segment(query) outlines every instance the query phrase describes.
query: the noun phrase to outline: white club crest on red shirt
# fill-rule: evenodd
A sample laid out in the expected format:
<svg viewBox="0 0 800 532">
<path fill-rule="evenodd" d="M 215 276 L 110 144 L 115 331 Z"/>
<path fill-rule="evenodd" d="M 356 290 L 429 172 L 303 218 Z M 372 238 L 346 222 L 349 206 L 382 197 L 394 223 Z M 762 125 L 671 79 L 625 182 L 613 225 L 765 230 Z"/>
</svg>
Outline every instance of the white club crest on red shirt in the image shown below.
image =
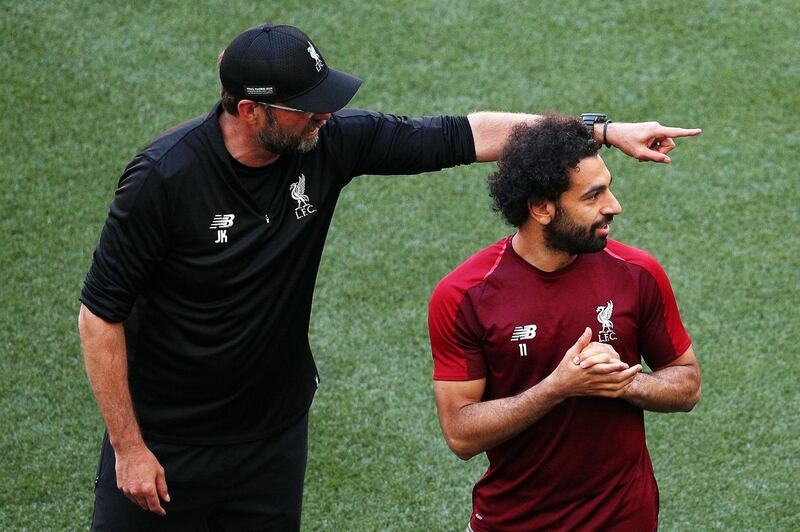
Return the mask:
<svg viewBox="0 0 800 532">
<path fill-rule="evenodd" d="M 617 339 L 611 319 L 614 307 L 613 303 L 610 299 L 605 306 L 596 306 L 597 320 L 602 326 L 601 330 L 598 333 L 598 341 L 602 342 L 606 342 Z"/>
</svg>

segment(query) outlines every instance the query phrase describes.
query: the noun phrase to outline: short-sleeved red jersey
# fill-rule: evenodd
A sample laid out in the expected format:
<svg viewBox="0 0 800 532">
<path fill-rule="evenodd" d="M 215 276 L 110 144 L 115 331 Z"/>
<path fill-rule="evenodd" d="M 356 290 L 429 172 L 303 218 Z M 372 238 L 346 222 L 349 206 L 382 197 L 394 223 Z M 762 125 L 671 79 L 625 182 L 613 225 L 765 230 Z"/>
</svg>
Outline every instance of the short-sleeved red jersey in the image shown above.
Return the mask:
<svg viewBox="0 0 800 532">
<path fill-rule="evenodd" d="M 593 330 L 592 340 L 611 344 L 629 366 L 645 360 L 652 369 L 664 366 L 683 354 L 692 343 L 680 320 L 676 302 L 665 272 L 650 254 L 610 239 L 604 251 L 580 255 L 567 268 L 554 272 L 544 272 L 529 264 L 513 250 L 510 236 L 474 255 L 442 280 L 435 289 L 430 303 L 429 320 L 435 380 L 463 381 L 486 378 L 483 401 L 512 396 L 540 382 L 551 373 L 587 326 Z M 658 494 L 645 439 L 643 411 L 621 399 L 577 397 L 563 401 L 521 434 L 487 451 L 490 467 L 473 489 L 473 511 L 470 522 L 475 531 L 588 530 L 654 530 L 657 524 Z"/>
</svg>

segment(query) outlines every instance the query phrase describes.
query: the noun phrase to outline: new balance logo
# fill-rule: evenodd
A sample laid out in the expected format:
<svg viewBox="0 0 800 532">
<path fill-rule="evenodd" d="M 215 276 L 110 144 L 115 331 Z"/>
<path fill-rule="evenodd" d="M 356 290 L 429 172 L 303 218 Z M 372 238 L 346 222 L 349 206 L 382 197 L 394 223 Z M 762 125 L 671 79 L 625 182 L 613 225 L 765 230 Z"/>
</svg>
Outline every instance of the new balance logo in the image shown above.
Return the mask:
<svg viewBox="0 0 800 532">
<path fill-rule="evenodd" d="M 228 239 L 227 234 L 227 228 L 233 227 L 235 216 L 234 214 L 217 214 L 213 218 L 209 229 L 217 229 L 217 240 L 214 241 L 214 244 L 227 243 Z"/>
<path fill-rule="evenodd" d="M 233 226 L 235 215 L 233 214 L 218 214 L 214 216 L 209 229 L 215 229 L 228 228 Z"/>
<path fill-rule="evenodd" d="M 537 327 L 534 323 L 529 325 L 519 326 L 515 327 L 512 334 L 511 341 L 515 341 L 528 340 L 533 339 L 536 335 Z"/>
</svg>

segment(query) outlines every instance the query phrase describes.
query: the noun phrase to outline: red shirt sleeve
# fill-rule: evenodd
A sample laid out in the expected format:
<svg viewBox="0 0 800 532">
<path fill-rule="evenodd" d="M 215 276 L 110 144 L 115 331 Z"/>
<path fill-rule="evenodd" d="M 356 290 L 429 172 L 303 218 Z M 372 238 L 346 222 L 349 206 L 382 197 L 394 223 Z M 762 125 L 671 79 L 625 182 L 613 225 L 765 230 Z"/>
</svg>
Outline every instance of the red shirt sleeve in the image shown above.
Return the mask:
<svg viewBox="0 0 800 532">
<path fill-rule="evenodd" d="M 474 298 L 479 296 L 482 283 L 494 271 L 504 254 L 509 239 L 502 239 L 491 246 L 477 253 L 444 278 L 435 289 L 429 305 L 429 332 L 434 363 L 434 380 L 461 381 L 481 379 L 486 376 L 487 370 L 482 345 L 484 332 L 476 311 Z"/>
<path fill-rule="evenodd" d="M 691 346 L 691 340 L 682 323 L 674 294 L 667 276 L 660 264 L 650 255 L 645 255 L 649 260 L 643 261 L 644 270 L 640 278 L 640 318 L 639 341 L 644 359 L 651 368 L 663 367 L 682 355 Z"/>
<path fill-rule="evenodd" d="M 669 280 L 664 270 L 655 258 L 646 252 L 610 239 L 606 251 L 630 264 L 639 267 L 639 310 L 640 308 L 638 343 L 641 351 L 641 355 L 650 367 L 655 369 L 665 366 L 683 354 L 691 345 L 691 340 L 682 323 L 673 291 Z"/>
<path fill-rule="evenodd" d="M 481 332 L 479 323 L 470 299 L 455 287 L 447 284 L 447 278 L 434 291 L 429 307 L 429 331 L 434 364 L 434 380 L 463 381 L 484 378 L 486 374 L 485 363 L 480 345 Z"/>
</svg>

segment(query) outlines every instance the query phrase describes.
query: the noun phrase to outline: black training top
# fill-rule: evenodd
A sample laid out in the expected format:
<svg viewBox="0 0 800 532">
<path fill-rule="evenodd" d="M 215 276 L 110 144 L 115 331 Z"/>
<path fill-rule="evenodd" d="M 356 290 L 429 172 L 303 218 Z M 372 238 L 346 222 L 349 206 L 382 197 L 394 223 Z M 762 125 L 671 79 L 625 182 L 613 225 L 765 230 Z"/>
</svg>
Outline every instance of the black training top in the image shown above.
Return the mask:
<svg viewBox="0 0 800 532">
<path fill-rule="evenodd" d="M 129 382 L 136 412 L 145 438 L 180 444 L 227 444 L 260 438 L 281 430 L 306 413 L 319 380 L 307 338 L 313 290 L 326 234 L 342 187 L 360 174 L 413 174 L 475 161 L 475 147 L 466 117 L 431 117 L 413 119 L 357 110 L 338 111 L 319 132 L 319 145 L 305 154 L 284 155 L 263 169 L 264 187 L 235 166 L 223 143 L 219 122 L 221 107 L 219 103 L 206 117 L 199 117 L 165 132 L 133 159 L 122 176 L 80 297 L 90 311 L 109 322 L 124 322 L 129 364 Z"/>
</svg>

